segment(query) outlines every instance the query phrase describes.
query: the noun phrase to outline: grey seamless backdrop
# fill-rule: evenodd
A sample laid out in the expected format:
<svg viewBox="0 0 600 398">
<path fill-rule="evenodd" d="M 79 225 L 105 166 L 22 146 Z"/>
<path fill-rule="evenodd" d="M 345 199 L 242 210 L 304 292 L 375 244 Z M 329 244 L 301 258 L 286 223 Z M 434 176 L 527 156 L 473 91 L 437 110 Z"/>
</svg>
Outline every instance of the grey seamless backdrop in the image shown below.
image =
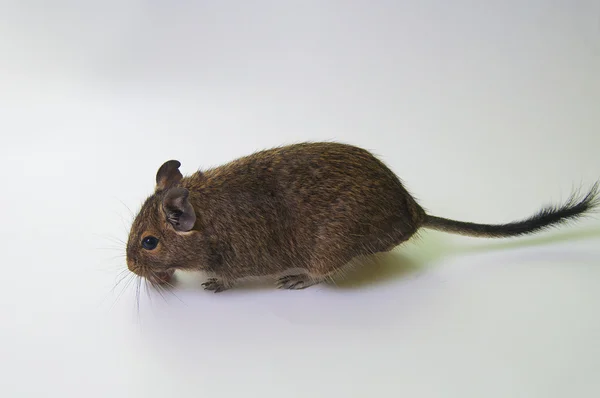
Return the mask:
<svg viewBox="0 0 600 398">
<path fill-rule="evenodd" d="M 391 258 L 332 287 L 321 286 L 299 292 L 247 289 L 214 296 L 198 289 L 202 276 L 180 275 L 180 287 L 171 295 L 141 294 L 138 312 L 134 281 L 117 300 L 124 283 L 111 292 L 124 263 L 122 256 L 130 215 L 152 189 L 155 171 L 165 159 L 178 158 L 185 174 L 267 147 L 307 140 L 338 140 L 370 148 L 392 167 L 426 208 L 442 216 L 474 221 L 501 222 L 529 215 L 543 204 L 564 200 L 574 187 L 587 187 L 600 177 L 600 35 L 598 2 L 502 1 L 244 1 L 183 2 L 106 1 L 102 2 L 2 2 L 0 14 L 0 164 L 3 171 L 0 201 L 3 284 L 0 295 L 0 387 L 5 397 L 62 396 L 114 397 L 193 396 L 298 396 L 531 397 L 598 396 L 600 363 L 598 306 L 600 273 L 599 224 L 596 218 L 539 237 L 516 241 L 485 241 L 429 233 L 401 248 Z"/>
</svg>

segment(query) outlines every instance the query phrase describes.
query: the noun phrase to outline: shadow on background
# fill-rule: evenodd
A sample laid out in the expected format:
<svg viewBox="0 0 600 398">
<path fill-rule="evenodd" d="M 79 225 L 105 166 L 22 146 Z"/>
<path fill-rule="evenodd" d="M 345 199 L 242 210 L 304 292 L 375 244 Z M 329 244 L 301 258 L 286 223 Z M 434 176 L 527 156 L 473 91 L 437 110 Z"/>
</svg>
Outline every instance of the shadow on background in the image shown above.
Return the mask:
<svg viewBox="0 0 600 398">
<path fill-rule="evenodd" d="M 447 234 L 436 232 L 429 232 L 421 234 L 415 241 L 400 246 L 391 252 L 379 254 L 370 259 L 361 260 L 355 264 L 347 271 L 334 280 L 333 286 L 337 288 L 349 289 L 384 283 L 403 278 L 423 272 L 430 267 L 434 266 L 437 261 L 445 257 L 467 254 L 503 251 L 520 248 L 528 248 L 600 237 L 600 229 L 596 228 L 536 236 L 497 240 L 474 244 L 450 244 L 452 240 Z M 480 242 L 482 238 L 473 238 Z"/>
<path fill-rule="evenodd" d="M 370 258 L 357 261 L 346 270 L 335 277 L 333 281 L 330 285 L 335 288 L 346 289 L 360 288 L 366 286 L 387 283 L 393 280 L 402 279 L 420 272 L 424 270 L 426 264 L 407 255 L 397 249 L 387 253 L 381 253 Z"/>
</svg>

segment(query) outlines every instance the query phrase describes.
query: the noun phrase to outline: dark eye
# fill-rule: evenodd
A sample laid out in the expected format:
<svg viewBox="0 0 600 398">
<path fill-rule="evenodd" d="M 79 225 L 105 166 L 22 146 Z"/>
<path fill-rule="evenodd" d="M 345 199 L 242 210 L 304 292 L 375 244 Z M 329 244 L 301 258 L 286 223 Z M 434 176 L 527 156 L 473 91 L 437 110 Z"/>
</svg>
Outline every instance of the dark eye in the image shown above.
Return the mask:
<svg viewBox="0 0 600 398">
<path fill-rule="evenodd" d="M 158 238 L 151 236 L 147 236 L 149 237 L 145 237 L 142 241 L 142 247 L 147 250 L 152 250 L 156 248 L 159 242 Z"/>
</svg>

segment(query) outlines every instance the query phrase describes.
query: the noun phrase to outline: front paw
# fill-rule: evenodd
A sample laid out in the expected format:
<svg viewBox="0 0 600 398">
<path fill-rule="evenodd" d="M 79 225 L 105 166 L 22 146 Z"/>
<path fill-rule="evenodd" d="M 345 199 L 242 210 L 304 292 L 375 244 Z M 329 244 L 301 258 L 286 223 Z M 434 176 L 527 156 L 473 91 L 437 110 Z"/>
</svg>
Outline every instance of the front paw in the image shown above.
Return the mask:
<svg viewBox="0 0 600 398">
<path fill-rule="evenodd" d="M 213 291 L 214 293 L 218 293 L 227 290 L 228 288 L 222 280 L 217 278 L 209 278 L 206 282 L 202 283 L 203 288 L 206 290 Z"/>
</svg>

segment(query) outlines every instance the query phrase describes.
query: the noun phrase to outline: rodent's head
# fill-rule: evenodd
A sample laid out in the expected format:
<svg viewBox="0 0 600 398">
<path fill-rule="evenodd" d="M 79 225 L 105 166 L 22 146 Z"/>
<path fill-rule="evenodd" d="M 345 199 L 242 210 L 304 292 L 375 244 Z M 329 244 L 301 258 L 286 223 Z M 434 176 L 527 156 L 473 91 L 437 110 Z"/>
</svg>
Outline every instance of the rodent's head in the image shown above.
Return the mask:
<svg viewBox="0 0 600 398">
<path fill-rule="evenodd" d="M 189 191 L 179 185 L 183 177 L 179 169 L 180 161 L 172 160 L 163 164 L 159 169 L 156 176 L 156 186 L 154 194 L 147 198 L 132 224 L 126 248 L 126 259 L 129 270 L 136 274 L 145 278 L 152 282 L 159 283 L 167 281 L 176 269 L 183 269 L 192 267 L 192 261 L 199 261 L 194 257 L 192 240 L 198 238 L 198 232 L 193 229 L 196 219 L 195 211 L 189 200 Z"/>
</svg>

